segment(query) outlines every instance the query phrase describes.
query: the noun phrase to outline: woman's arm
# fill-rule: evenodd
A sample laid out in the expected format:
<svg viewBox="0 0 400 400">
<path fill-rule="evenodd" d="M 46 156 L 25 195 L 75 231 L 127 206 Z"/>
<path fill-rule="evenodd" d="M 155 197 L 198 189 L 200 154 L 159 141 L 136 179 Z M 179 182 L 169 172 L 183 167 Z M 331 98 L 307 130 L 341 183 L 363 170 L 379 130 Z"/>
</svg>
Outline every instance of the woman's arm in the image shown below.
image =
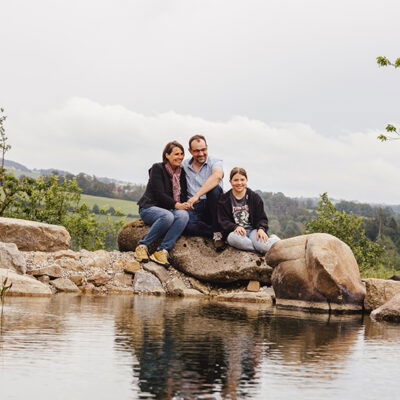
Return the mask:
<svg viewBox="0 0 400 400">
<path fill-rule="evenodd" d="M 159 164 L 154 164 L 151 169 L 150 174 L 151 191 L 158 206 L 167 209 L 174 209 L 177 202 L 173 198 L 169 193 L 171 188 L 167 185 L 166 179 L 170 179 L 169 177 L 165 177 L 164 173 L 163 166 Z M 172 188 L 172 182 L 171 185 Z"/>
</svg>

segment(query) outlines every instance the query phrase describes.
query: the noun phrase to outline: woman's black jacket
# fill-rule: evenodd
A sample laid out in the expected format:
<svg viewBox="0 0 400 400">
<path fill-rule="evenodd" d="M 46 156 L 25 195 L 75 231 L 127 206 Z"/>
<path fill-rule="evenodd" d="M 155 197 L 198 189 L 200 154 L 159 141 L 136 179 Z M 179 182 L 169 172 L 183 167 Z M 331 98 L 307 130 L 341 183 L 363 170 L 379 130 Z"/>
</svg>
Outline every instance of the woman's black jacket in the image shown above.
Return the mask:
<svg viewBox="0 0 400 400">
<path fill-rule="evenodd" d="M 249 222 L 254 229 L 263 229 L 266 233 L 268 230 L 268 219 L 264 209 L 264 205 L 260 196 L 249 188 L 247 188 L 246 195 L 246 202 L 249 207 Z M 227 234 L 235 230 L 239 226 L 235 223 L 232 211 L 231 196 L 232 189 L 221 195 L 218 202 L 218 222 L 225 234 Z"/>
<path fill-rule="evenodd" d="M 170 210 L 175 208 L 176 202 L 173 197 L 172 180 L 165 167 L 164 163 L 155 163 L 149 170 L 149 179 L 146 187 L 146 191 L 138 202 L 139 208 L 147 208 L 155 206 Z M 187 189 L 186 176 L 184 170 L 182 169 L 180 177 L 181 192 L 180 197 L 180 202 L 187 202 Z"/>
</svg>

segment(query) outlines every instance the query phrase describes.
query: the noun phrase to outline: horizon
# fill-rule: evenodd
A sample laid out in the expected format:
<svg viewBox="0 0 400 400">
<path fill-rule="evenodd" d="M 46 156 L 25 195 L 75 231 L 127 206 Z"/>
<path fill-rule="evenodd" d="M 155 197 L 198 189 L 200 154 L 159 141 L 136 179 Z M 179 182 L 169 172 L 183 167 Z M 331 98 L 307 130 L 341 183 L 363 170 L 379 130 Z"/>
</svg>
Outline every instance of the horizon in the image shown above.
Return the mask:
<svg viewBox="0 0 400 400">
<path fill-rule="evenodd" d="M 146 185 L 147 181 L 143 183 L 141 182 L 133 182 L 123 181 L 113 177 L 107 176 L 98 176 L 89 174 L 83 171 L 79 171 L 78 173 L 73 173 L 69 171 L 62 171 L 56 168 L 30 168 L 24 164 L 20 162 L 8 159 L 4 161 L 16 163 L 26 168 L 30 171 L 50 171 L 65 172 L 71 174 L 75 176 L 81 173 L 85 174 L 89 176 L 93 176 L 99 179 L 109 179 L 123 184 L 142 185 Z M 364 202 L 359 200 L 351 199 L 353 200 L 330 197 L 328 192 L 329 199 L 333 202 L 336 203 L 343 201 L 347 201 L 359 204 L 368 204 L 376 207 L 380 206 L 391 207 L 395 207 L 400 206 L 400 203 L 394 203 L 390 204 L 384 203 L 378 203 Z M 309 199 L 314 200 L 320 200 L 322 193 L 315 196 L 310 197 L 300 196 L 290 196 L 281 191 L 272 192 L 265 190 L 261 188 L 255 188 L 255 190 L 259 190 L 266 193 L 274 193 L 272 194 L 282 193 L 284 196 L 292 199 L 305 200 Z M 224 191 L 226 186 L 224 181 Z"/>
</svg>

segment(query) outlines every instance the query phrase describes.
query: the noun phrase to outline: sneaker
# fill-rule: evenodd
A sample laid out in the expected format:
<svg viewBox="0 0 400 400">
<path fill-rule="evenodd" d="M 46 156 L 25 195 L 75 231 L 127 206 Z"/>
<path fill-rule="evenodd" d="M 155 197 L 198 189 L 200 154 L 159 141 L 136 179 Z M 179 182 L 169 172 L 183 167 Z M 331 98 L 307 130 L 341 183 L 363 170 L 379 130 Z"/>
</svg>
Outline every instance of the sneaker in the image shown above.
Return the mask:
<svg viewBox="0 0 400 400">
<path fill-rule="evenodd" d="M 141 244 L 137 246 L 135 250 L 135 258 L 137 261 L 145 263 L 149 261 L 148 250 L 147 246 L 143 244 Z"/>
<path fill-rule="evenodd" d="M 224 243 L 223 237 L 221 232 L 214 232 L 213 237 L 214 247 L 216 251 L 220 251 L 224 250 L 225 246 L 225 241 Z"/>
<path fill-rule="evenodd" d="M 151 260 L 158 264 L 166 267 L 170 266 L 170 264 L 168 260 L 168 257 L 169 255 L 167 250 L 164 249 L 162 250 L 157 251 L 150 255 L 150 260 Z"/>
</svg>

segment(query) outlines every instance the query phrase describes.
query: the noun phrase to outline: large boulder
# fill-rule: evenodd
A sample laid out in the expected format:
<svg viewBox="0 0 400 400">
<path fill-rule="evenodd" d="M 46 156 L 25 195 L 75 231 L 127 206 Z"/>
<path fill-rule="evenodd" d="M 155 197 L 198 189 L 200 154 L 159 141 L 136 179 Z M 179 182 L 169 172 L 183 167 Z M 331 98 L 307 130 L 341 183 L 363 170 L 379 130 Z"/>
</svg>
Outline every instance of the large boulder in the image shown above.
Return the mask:
<svg viewBox="0 0 400 400">
<path fill-rule="evenodd" d="M 350 248 L 344 243 L 332 235 L 320 233 L 316 233 L 287 239 L 277 242 L 267 254 L 266 259 L 269 265 L 275 267 L 272 277 L 272 284 L 275 291 L 277 305 L 285 307 L 323 310 L 330 311 L 362 311 L 365 294 L 365 288 L 361 281 L 358 265 Z"/>
<path fill-rule="evenodd" d="M 173 267 L 189 275 L 204 281 L 219 283 L 227 283 L 242 280 L 256 280 L 261 282 L 270 283 L 272 268 L 266 264 L 265 258 L 254 253 L 240 251 L 230 247 L 219 253 L 215 251 L 211 241 L 200 237 L 182 237 L 177 242 L 170 254 Z M 132 251 L 147 232 L 149 228 L 140 220 L 136 220 L 125 225 L 120 232 L 118 236 L 118 243 L 120 251 Z"/>
<path fill-rule="evenodd" d="M 393 297 L 387 302 L 375 310 L 371 314 L 371 319 L 378 321 L 386 321 L 400 323 L 400 294 L 398 294 Z"/>
<path fill-rule="evenodd" d="M 399 281 L 379 279 L 373 278 L 369 278 L 364 280 L 366 288 L 366 296 L 364 302 L 364 308 L 369 311 L 376 309 L 392 299 L 395 295 L 400 294 L 400 283 Z"/>
<path fill-rule="evenodd" d="M 264 257 L 255 253 L 250 252 L 240 251 L 229 246 L 223 252 L 216 252 L 211 241 L 200 237 L 181 237 L 175 245 L 171 252 L 172 264 L 175 268 L 189 275 L 204 281 L 219 283 L 227 283 L 242 280 L 254 280 L 270 284 L 271 280 L 272 268 L 266 262 Z"/>
<path fill-rule="evenodd" d="M 6 243 L 0 242 L 0 268 L 9 269 L 15 272 L 18 272 L 24 274 L 26 273 L 26 262 L 24 258 L 14 243 Z"/>
<path fill-rule="evenodd" d="M 2 287 L 5 280 L 7 277 L 7 287 L 11 282 L 12 286 L 6 293 L 7 296 L 51 296 L 52 293 L 49 287 L 35 279 L 26 275 L 21 275 L 14 272 L 10 270 L 0 269 L 0 287 Z"/>
<path fill-rule="evenodd" d="M 67 230 L 62 226 L 54 225 L 31 221 L 11 218 L 6 218 L 0 217 L 0 242 L 15 243 L 19 250 L 24 251 L 36 251 L 51 252 L 61 250 L 65 250 L 69 248 L 70 240 L 70 236 Z"/>
</svg>

